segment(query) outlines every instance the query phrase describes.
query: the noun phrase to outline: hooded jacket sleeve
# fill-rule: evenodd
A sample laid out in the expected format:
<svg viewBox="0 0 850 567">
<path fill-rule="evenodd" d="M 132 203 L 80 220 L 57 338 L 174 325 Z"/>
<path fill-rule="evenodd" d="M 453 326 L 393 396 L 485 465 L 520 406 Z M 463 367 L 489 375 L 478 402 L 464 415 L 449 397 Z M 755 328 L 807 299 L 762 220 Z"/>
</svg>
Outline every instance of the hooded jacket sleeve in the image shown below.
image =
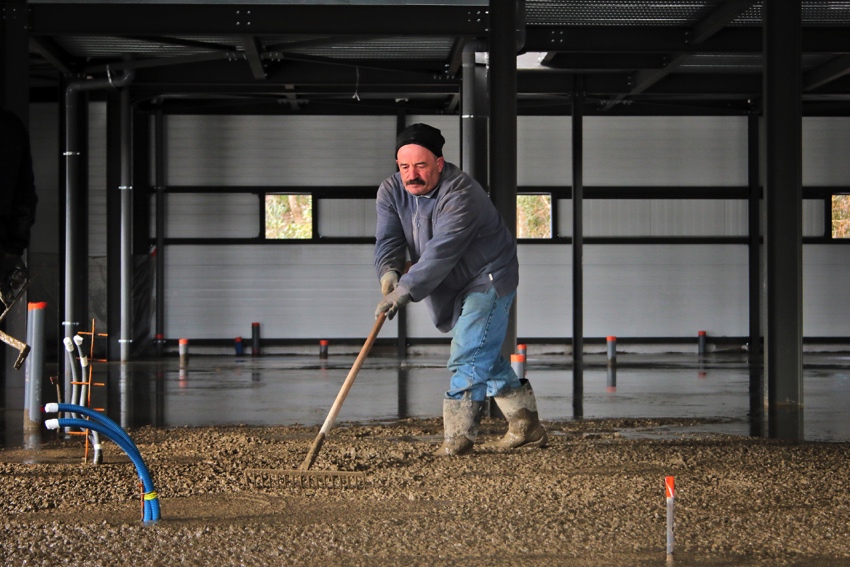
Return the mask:
<svg viewBox="0 0 850 567">
<path fill-rule="evenodd" d="M 376 274 L 379 280 L 387 271 L 395 271 L 401 276 L 404 267 L 406 252 L 406 243 L 404 229 L 394 202 L 391 197 L 392 188 L 388 180 L 379 187 L 376 203 L 377 222 L 376 227 L 376 245 L 374 258 Z"/>
</svg>

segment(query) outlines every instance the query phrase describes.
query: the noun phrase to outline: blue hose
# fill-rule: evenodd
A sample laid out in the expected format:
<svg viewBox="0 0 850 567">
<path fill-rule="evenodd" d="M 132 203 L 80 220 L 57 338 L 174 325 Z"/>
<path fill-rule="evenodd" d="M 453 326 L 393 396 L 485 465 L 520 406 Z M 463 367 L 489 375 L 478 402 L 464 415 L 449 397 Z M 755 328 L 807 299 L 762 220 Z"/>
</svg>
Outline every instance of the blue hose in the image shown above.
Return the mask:
<svg viewBox="0 0 850 567">
<path fill-rule="evenodd" d="M 97 431 L 117 444 L 128 456 L 136 467 L 137 473 L 144 487 L 144 506 L 143 519 L 145 523 L 158 521 L 160 517 L 160 508 L 157 494 L 154 487 L 152 479 L 138 449 L 125 433 L 122 435 L 107 425 L 99 422 L 74 418 L 60 418 L 55 421 L 58 427 L 77 427 L 91 429 Z"/>
<path fill-rule="evenodd" d="M 83 415 L 100 424 L 106 426 L 110 430 L 122 438 L 140 454 L 140 452 L 135 444 L 126 431 L 115 422 L 106 416 L 88 407 L 71 404 L 57 403 L 59 404 L 49 404 L 45 405 L 45 413 L 65 412 Z"/>
</svg>

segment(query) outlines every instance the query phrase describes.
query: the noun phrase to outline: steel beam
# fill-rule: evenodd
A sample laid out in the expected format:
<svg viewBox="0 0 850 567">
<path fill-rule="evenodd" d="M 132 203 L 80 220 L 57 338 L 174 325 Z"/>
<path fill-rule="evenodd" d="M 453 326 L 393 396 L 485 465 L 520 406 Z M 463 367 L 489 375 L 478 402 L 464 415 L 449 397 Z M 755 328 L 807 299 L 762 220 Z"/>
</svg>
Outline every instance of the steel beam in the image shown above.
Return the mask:
<svg viewBox="0 0 850 567">
<path fill-rule="evenodd" d="M 762 29 L 757 27 L 728 27 L 698 44 L 689 43 L 689 38 L 692 28 L 661 26 L 642 26 L 638 27 L 608 26 L 578 27 L 529 25 L 527 29 L 525 50 L 530 51 L 588 53 L 650 53 L 663 54 L 686 53 L 742 53 L 761 54 L 763 40 Z M 817 27 L 802 30 L 802 48 L 807 53 L 850 53 L 850 35 L 844 27 Z"/>
<path fill-rule="evenodd" d="M 252 35 L 241 35 L 244 54 L 250 66 L 254 79 L 263 80 L 267 77 L 261 55 L 262 47 L 258 39 Z"/>
<path fill-rule="evenodd" d="M 699 45 L 721 31 L 741 13 L 750 7 L 754 2 L 750 0 L 734 0 L 718 4 L 711 12 L 698 22 L 687 32 L 686 42 L 691 45 Z M 640 69 L 634 73 L 632 89 L 628 92 L 614 97 L 604 105 L 603 110 L 608 110 L 628 96 L 646 91 L 690 60 L 690 54 L 677 54 L 671 58 L 669 62 L 659 69 L 648 70 Z"/>
<path fill-rule="evenodd" d="M 842 55 L 832 59 L 824 64 L 810 70 L 805 73 L 803 79 L 803 91 L 811 91 L 850 74 L 850 55 Z"/>
<path fill-rule="evenodd" d="M 98 34 L 113 36 L 148 34 L 293 34 L 385 35 L 389 32 L 398 35 L 447 34 L 485 37 L 488 25 L 487 1 L 479 2 L 447 3 L 438 5 L 386 4 L 355 5 L 333 4 L 311 5 L 306 4 L 230 3 L 166 4 L 143 2 L 53 3 L 30 4 L 32 31 L 35 35 Z"/>
</svg>

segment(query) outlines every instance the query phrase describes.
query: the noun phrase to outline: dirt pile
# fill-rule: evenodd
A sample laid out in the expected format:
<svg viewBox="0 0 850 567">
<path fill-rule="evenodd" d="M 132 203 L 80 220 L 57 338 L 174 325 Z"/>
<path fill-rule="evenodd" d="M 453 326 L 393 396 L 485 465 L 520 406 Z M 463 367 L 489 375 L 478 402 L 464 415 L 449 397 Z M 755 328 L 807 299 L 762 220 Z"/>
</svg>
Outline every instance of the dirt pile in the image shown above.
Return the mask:
<svg viewBox="0 0 850 567">
<path fill-rule="evenodd" d="M 431 455 L 441 436 L 440 420 L 410 420 L 391 423 L 339 424 L 329 435 L 313 470 L 364 471 L 366 480 L 356 489 L 299 488 L 282 475 L 279 485 L 258 486 L 247 471 L 255 469 L 295 469 L 304 458 L 317 429 L 293 427 L 144 428 L 130 432 L 150 469 L 162 505 L 162 521 L 148 526 L 141 522 L 138 480 L 133 465 L 115 445 L 106 442 L 104 465 L 83 464 L 80 440 L 52 442 L 39 451 L 7 450 L 0 452 L 0 504 L 4 533 L 2 552 L 6 564 L 145 565 L 531 565 L 657 565 L 666 560 L 664 476 L 676 476 L 676 563 L 687 565 L 842 565 L 850 562 L 850 467 L 847 444 L 790 443 L 753 438 L 676 434 L 658 438 L 635 438 L 634 432 L 661 425 L 658 420 L 617 420 L 551 423 L 549 448 L 500 453 L 478 447 L 472 456 L 439 459 Z M 492 440 L 505 428 L 502 421 L 485 420 L 480 441 Z M 693 425 L 693 421 L 667 420 L 667 430 Z"/>
</svg>

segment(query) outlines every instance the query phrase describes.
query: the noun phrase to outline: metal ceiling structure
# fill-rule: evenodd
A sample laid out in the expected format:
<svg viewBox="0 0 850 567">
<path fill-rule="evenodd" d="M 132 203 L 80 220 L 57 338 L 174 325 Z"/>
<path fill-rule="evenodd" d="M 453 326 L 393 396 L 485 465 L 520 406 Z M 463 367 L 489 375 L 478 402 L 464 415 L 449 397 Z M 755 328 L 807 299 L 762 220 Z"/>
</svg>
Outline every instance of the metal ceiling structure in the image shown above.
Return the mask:
<svg viewBox="0 0 850 567">
<path fill-rule="evenodd" d="M 480 62 L 486 58 L 490 14 L 488 0 L 349 0 L 207 1 L 115 0 L 108 2 L 61 0 L 28 0 L 31 99 L 57 99 L 65 82 L 86 77 L 102 78 L 133 68 L 133 101 L 175 112 L 358 114 L 396 113 L 402 103 L 410 113 L 458 113 L 460 105 L 461 57 L 465 44 L 476 42 Z M 570 114 L 574 75 L 583 76 L 585 114 L 742 114 L 759 108 L 762 91 L 762 0 L 527 0 L 519 3 L 517 38 L 520 65 L 517 74 L 518 114 Z M 803 114 L 850 116 L 850 2 L 843 0 L 803 0 L 802 5 Z"/>
</svg>

